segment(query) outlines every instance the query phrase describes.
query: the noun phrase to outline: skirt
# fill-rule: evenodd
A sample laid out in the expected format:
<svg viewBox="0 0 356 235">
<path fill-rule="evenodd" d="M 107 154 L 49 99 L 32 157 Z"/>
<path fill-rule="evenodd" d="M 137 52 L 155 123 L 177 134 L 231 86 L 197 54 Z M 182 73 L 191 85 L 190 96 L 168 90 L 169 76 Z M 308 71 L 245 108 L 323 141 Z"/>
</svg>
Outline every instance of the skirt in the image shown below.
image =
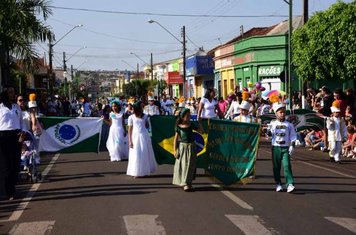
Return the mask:
<svg viewBox="0 0 356 235">
<path fill-rule="evenodd" d="M 178 154 L 178 158 L 176 159 L 174 167 L 173 182 L 174 185 L 183 186 L 191 186 L 193 180 L 195 176 L 196 164 L 196 160 L 197 156 L 196 154 L 195 143 L 179 143 Z"/>
</svg>

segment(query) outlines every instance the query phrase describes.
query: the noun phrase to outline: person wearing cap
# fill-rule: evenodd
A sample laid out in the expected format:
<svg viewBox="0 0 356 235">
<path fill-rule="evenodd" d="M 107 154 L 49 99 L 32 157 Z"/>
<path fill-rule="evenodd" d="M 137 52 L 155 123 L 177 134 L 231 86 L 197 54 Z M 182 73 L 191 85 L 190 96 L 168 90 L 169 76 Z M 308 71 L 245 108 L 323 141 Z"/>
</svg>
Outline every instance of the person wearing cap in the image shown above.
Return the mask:
<svg viewBox="0 0 356 235">
<path fill-rule="evenodd" d="M 239 104 L 240 111 L 240 115 L 234 118 L 233 120 L 239 122 L 252 123 L 256 123 L 256 121 L 254 117 L 250 114 L 249 115 L 249 111 L 252 105 L 250 102 L 246 101 L 242 101 L 240 105 Z"/>
<path fill-rule="evenodd" d="M 145 106 L 144 107 L 144 111 L 143 109 L 144 114 L 145 114 L 149 116 L 159 115 L 160 114 L 159 109 L 160 108 L 156 105 L 154 103 L 155 100 L 154 97 L 150 96 L 149 98 L 148 96 L 148 100 L 149 104 Z"/>
<path fill-rule="evenodd" d="M 341 116 L 340 113 L 340 109 L 337 101 L 334 101 L 330 109 L 332 113 L 331 117 L 327 118 L 326 122 L 326 126 L 328 131 L 329 150 L 330 161 L 332 162 L 341 163 L 340 155 L 342 150 L 342 143 L 346 141 L 347 137 L 347 132 L 346 125 L 344 120 Z"/>
<path fill-rule="evenodd" d="M 296 132 L 294 127 L 291 123 L 287 121 L 285 117 L 286 113 L 285 105 L 281 103 L 273 103 L 272 108 L 277 118 L 278 119 L 274 120 L 268 125 L 267 134 L 272 137 L 272 151 L 273 171 L 274 179 L 276 183 L 276 191 L 279 192 L 283 191 L 280 173 L 281 169 L 281 165 L 283 165 L 285 178 L 286 180 L 287 192 L 290 193 L 295 190 L 294 183 L 294 179 L 291 166 L 290 159 L 294 149 L 294 145 L 297 138 Z"/>
</svg>

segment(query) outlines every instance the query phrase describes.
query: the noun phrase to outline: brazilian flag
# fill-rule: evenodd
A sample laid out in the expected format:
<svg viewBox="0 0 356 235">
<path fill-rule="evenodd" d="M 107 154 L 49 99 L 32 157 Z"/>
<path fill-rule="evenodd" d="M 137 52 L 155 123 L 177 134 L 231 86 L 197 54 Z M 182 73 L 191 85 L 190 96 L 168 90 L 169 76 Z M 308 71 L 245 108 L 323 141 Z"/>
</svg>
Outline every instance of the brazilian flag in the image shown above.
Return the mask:
<svg viewBox="0 0 356 235">
<path fill-rule="evenodd" d="M 203 132 L 202 134 L 195 132 L 194 136 L 197 149 L 197 167 L 205 169 L 213 176 L 226 185 L 230 185 L 238 182 L 247 183 L 255 173 L 255 163 L 258 151 L 258 147 L 260 132 L 260 124 L 241 123 L 230 121 L 214 119 L 202 120 Z M 159 164 L 175 164 L 175 158 L 173 157 L 174 149 L 175 124 L 176 120 L 175 116 L 152 116 L 150 120 L 152 128 L 152 143 L 156 159 Z"/>
<path fill-rule="evenodd" d="M 156 160 L 159 164 L 175 164 L 174 151 L 174 141 L 175 131 L 176 117 L 171 115 L 165 116 L 156 115 L 151 117 L 150 116 L 150 120 L 152 129 L 152 143 L 155 154 Z M 206 149 L 208 138 L 208 120 L 202 120 L 202 126 L 205 133 L 194 132 L 194 136 L 197 150 L 197 157 L 198 155 L 197 163 L 197 167 L 202 168 L 206 168 L 207 165 L 206 160 Z"/>
</svg>

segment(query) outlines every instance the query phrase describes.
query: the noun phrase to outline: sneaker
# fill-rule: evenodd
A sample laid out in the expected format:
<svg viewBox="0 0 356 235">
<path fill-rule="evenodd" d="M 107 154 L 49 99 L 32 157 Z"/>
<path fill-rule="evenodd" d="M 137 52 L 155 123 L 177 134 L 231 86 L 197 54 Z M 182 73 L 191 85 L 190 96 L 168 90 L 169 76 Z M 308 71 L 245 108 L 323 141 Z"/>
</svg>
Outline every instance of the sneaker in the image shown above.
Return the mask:
<svg viewBox="0 0 356 235">
<path fill-rule="evenodd" d="M 287 188 L 287 192 L 290 193 L 294 191 L 295 190 L 295 186 L 294 188 L 293 184 L 289 184 Z"/>
<path fill-rule="evenodd" d="M 277 184 L 276 188 L 276 192 L 280 192 L 284 189 L 283 188 L 281 184 Z"/>
</svg>

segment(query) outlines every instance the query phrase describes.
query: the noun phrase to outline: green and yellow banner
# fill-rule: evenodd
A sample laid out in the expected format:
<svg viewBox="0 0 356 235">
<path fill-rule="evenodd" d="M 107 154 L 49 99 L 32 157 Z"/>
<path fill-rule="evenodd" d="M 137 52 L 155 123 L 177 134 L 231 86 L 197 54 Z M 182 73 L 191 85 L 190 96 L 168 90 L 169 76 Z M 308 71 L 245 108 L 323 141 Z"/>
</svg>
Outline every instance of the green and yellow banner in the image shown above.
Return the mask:
<svg viewBox="0 0 356 235">
<path fill-rule="evenodd" d="M 234 122 L 223 120 L 211 119 L 202 121 L 204 133 L 194 132 L 197 149 L 197 167 L 205 169 L 224 184 L 229 185 L 241 181 L 246 183 L 249 177 L 254 175 L 255 169 L 255 163 L 258 150 L 259 136 L 260 125 Z M 174 164 L 175 160 L 173 156 L 173 144 L 175 132 L 175 126 L 176 118 L 173 116 L 151 116 L 152 136 L 152 142 L 157 162 L 160 164 Z"/>
</svg>

